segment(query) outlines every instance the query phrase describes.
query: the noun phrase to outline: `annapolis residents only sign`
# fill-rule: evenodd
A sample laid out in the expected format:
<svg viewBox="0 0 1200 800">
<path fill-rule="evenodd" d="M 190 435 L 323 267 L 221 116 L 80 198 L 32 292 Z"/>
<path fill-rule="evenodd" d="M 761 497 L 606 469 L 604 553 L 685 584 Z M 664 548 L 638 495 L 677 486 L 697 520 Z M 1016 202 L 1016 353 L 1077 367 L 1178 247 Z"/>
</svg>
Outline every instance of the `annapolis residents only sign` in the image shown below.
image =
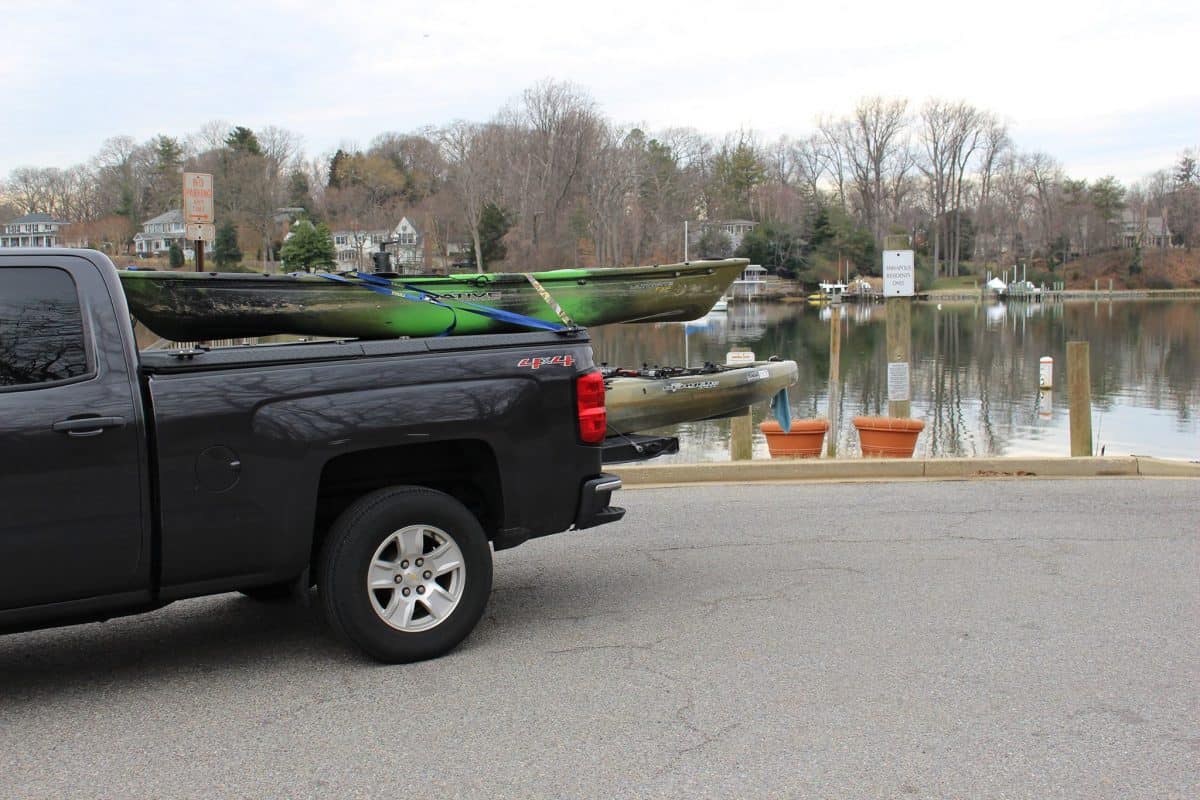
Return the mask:
<svg viewBox="0 0 1200 800">
<path fill-rule="evenodd" d="M 914 252 L 910 250 L 884 250 L 883 255 L 883 293 L 885 297 L 898 297 L 913 296 L 915 292 Z"/>
</svg>

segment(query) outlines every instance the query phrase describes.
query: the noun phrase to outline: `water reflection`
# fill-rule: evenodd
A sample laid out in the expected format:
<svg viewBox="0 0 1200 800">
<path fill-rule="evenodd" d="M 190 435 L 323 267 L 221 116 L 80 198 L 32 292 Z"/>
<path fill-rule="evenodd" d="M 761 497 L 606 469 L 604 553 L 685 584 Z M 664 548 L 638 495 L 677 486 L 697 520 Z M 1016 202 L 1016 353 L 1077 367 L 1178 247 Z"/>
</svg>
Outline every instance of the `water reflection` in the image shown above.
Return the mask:
<svg viewBox="0 0 1200 800">
<path fill-rule="evenodd" d="M 1200 428 L 1195 411 L 1200 403 L 1200 301 L 1116 301 L 1055 304 L 915 304 L 912 317 L 912 414 L 927 423 L 918 443 L 917 456 L 1068 455 L 1069 445 L 1065 352 L 1068 339 L 1090 342 L 1094 440 L 1098 452 L 1200 459 Z M 829 324 L 826 307 L 756 304 L 733 304 L 724 316 L 687 324 L 610 326 L 593 330 L 596 359 L 622 365 L 720 362 L 732 346 L 750 346 L 761 359 L 773 354 L 798 361 L 800 381 L 790 392 L 793 416 L 828 416 Z M 857 436 L 849 420 L 856 414 L 886 414 L 885 306 L 849 304 L 842 307 L 842 360 L 836 436 L 840 455 L 858 455 Z M 671 429 L 682 438 L 678 462 L 728 459 L 728 422 L 704 422 Z M 1039 358 L 1054 357 L 1056 388 L 1044 394 L 1038 390 Z M 767 457 L 765 441 L 757 437 L 754 457 Z M 755 409 L 755 422 L 765 418 L 765 409 Z"/>
</svg>

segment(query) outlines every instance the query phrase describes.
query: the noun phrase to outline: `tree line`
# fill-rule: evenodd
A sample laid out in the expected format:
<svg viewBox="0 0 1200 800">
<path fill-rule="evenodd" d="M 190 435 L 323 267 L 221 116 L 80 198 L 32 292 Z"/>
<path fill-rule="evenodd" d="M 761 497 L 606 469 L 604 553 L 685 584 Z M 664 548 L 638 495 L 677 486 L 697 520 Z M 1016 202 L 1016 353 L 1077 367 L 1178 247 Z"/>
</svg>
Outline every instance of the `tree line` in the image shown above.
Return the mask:
<svg viewBox="0 0 1200 800">
<path fill-rule="evenodd" d="M 181 171 L 213 173 L 217 219 L 237 228 L 237 247 L 264 264 L 277 259 L 286 227 L 299 216 L 336 230 L 391 229 L 402 215 L 414 220 L 433 255 L 512 269 L 672 262 L 684 257 L 684 221 L 691 222 L 690 257 L 721 257 L 734 254 L 733 243 L 710 221 L 742 219 L 757 223 L 738 251 L 767 267 L 815 280 L 848 272 L 878 273 L 880 248 L 911 242 L 931 278 L 958 275 L 969 261 L 1003 268 L 1019 262 L 1042 263 L 1049 270 L 1073 258 L 1122 244 L 1121 213 L 1166 219 L 1176 245 L 1191 248 L 1200 234 L 1200 174 L 1196 149 L 1182 151 L 1177 161 L 1128 188 L 1111 176 L 1092 181 L 1072 179 L 1050 154 L 1020 151 L 999 115 L 961 101 L 863 98 L 849 115 L 820 117 L 810 133 L 768 141 L 745 129 L 714 137 L 688 127 L 649 131 L 609 120 L 586 91 L 569 83 L 546 81 L 530 87 L 486 122 L 459 121 L 404 133 L 382 132 L 364 148 L 347 146 L 316 158 L 303 152 L 301 135 L 276 126 L 252 129 L 212 121 L 185 138 L 158 135 L 141 144 L 126 135 L 108 139 L 89 162 L 71 167 L 21 167 L 0 183 L 0 218 L 41 211 L 71 221 L 75 239 L 125 253 L 143 221 L 179 205 Z"/>
</svg>

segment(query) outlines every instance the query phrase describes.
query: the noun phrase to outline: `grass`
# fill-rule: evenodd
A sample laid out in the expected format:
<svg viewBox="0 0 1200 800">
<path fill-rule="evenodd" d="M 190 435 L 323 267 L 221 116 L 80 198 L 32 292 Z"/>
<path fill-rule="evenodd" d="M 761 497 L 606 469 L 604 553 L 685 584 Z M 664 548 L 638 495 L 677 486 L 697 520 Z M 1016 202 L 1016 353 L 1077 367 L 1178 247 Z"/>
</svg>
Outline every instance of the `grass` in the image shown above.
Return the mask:
<svg viewBox="0 0 1200 800">
<path fill-rule="evenodd" d="M 978 290 L 978 285 L 976 276 L 970 275 L 962 275 L 964 276 L 944 277 L 935 281 L 930 288 L 934 291 L 943 290 L 961 290 L 965 289 L 974 290 Z"/>
</svg>

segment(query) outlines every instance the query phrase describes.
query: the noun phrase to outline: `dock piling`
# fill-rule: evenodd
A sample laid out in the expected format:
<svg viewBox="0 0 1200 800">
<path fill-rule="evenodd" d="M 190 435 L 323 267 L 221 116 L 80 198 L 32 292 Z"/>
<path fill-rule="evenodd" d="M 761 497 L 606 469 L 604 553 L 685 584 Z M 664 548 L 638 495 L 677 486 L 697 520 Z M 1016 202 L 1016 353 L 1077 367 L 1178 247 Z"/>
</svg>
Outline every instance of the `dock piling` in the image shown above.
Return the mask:
<svg viewBox="0 0 1200 800">
<path fill-rule="evenodd" d="M 1089 343 L 1085 341 L 1069 341 L 1067 345 L 1068 392 L 1071 456 L 1092 456 L 1092 446 Z"/>
</svg>

